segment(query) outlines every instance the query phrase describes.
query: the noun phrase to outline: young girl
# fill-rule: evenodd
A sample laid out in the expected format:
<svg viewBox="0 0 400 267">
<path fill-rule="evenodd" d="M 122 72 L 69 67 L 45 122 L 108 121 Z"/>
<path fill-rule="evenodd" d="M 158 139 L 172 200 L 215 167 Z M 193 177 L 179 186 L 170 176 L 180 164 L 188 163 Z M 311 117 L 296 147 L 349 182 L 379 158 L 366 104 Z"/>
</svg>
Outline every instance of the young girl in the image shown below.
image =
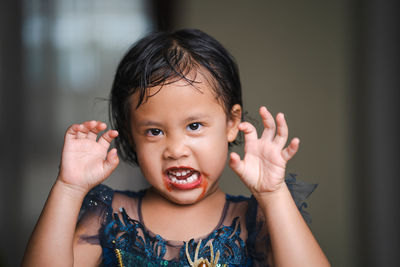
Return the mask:
<svg viewBox="0 0 400 267">
<path fill-rule="evenodd" d="M 284 180 L 286 164 L 298 150 L 299 140 L 295 137 L 286 148 L 288 129 L 283 114 L 279 113 L 275 120 L 265 107 L 259 109 L 264 128 L 261 138 L 257 137 L 256 129 L 249 122 L 241 122 L 242 112 L 241 86 L 236 65 L 227 51 L 213 38 L 198 30 L 183 30 L 172 33 L 156 33 L 143 38 L 132 47 L 119 64 L 111 93 L 111 115 L 113 130 L 104 131 L 107 125 L 96 120 L 73 125 L 66 132 L 59 174 L 28 245 L 23 264 L 27 266 L 166 266 L 330 266 L 300 213 L 305 199 L 316 186 L 296 182 L 294 175 Z M 101 183 L 111 174 L 118 164 L 117 148 L 121 158 L 138 165 L 151 187 L 140 192 L 114 191 Z M 239 131 L 244 132 L 245 152 L 243 160 L 235 153 L 230 153 L 229 165 L 253 194 L 251 198 L 228 196 L 219 189 L 219 179 L 226 163 L 230 144 L 234 143 Z M 110 144 L 115 138 L 116 148 L 109 150 Z"/>
</svg>

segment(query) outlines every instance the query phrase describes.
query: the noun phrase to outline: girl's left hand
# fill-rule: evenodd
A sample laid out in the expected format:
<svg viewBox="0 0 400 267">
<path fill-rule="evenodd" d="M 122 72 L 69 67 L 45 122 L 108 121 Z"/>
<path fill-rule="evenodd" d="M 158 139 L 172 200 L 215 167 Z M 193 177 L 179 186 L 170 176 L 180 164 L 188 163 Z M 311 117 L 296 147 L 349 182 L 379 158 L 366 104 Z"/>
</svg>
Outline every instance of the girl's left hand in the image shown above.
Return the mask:
<svg viewBox="0 0 400 267">
<path fill-rule="evenodd" d="M 245 154 L 242 161 L 236 152 L 231 152 L 229 165 L 239 176 L 245 184 L 255 196 L 277 191 L 284 185 L 284 181 L 286 164 L 297 152 L 299 145 L 299 138 L 292 139 L 289 145 L 285 147 L 288 137 L 288 128 L 283 114 L 279 113 L 276 117 L 277 126 L 274 119 L 269 111 L 265 107 L 261 107 L 259 111 L 263 122 L 264 128 L 261 138 L 258 139 L 256 130 L 254 126 L 246 121 L 239 124 L 238 129 L 244 132 L 245 143 L 244 150 Z"/>
</svg>

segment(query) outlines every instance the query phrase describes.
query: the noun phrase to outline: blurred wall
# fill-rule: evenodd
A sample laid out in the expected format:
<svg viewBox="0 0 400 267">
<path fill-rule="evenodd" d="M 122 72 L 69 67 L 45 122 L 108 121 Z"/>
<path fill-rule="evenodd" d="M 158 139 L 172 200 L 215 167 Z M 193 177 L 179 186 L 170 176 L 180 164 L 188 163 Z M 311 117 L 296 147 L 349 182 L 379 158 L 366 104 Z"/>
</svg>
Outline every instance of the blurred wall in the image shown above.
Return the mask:
<svg viewBox="0 0 400 267">
<path fill-rule="evenodd" d="M 0 266 L 4 266 L 8 260 L 16 265 L 21 254 L 21 244 L 25 243 L 25 239 L 20 227 L 22 221 L 24 217 L 20 209 L 24 203 L 21 193 L 23 174 L 23 170 L 24 154 L 23 156 L 24 145 L 22 141 L 26 133 L 23 126 L 25 122 L 24 117 L 26 103 L 23 96 L 26 90 L 23 86 L 22 75 L 22 64 L 23 58 L 20 29 L 22 28 L 22 5 L 20 1 L 1 1 L 0 6 L 0 97 L 0 138 L 1 142 L 0 167 Z M 18 246 L 20 253 L 13 253 Z"/>
<path fill-rule="evenodd" d="M 353 213 L 354 199 L 352 185 L 352 169 L 353 161 L 350 144 L 351 140 L 351 114 L 350 61 L 350 17 L 348 1 L 234 1 L 230 0 L 216 1 L 190 1 L 180 1 L 180 13 L 177 17 L 177 28 L 190 27 L 199 28 L 210 34 L 223 43 L 237 60 L 241 75 L 245 108 L 253 119 L 259 119 L 258 108 L 264 104 L 272 113 L 284 112 L 289 125 L 290 137 L 300 137 L 300 150 L 288 166 L 288 172 L 298 173 L 298 179 L 320 184 L 309 200 L 309 210 L 313 219 L 311 228 L 323 249 L 334 266 L 355 266 L 353 242 L 355 238 L 352 228 L 354 220 Z M 247 192 L 241 181 L 228 169 L 222 181 L 227 192 L 240 193 Z"/>
</svg>

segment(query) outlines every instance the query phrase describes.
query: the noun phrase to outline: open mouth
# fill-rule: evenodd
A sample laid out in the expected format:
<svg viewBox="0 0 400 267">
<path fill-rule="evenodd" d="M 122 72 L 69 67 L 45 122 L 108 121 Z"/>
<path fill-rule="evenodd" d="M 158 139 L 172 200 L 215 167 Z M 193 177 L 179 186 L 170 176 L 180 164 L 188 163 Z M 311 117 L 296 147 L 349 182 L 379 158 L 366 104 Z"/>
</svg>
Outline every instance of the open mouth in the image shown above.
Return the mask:
<svg viewBox="0 0 400 267">
<path fill-rule="evenodd" d="M 201 176 L 199 172 L 191 168 L 183 167 L 177 167 L 179 168 L 173 167 L 175 168 L 171 168 L 167 169 L 166 173 L 170 184 L 179 189 L 191 189 L 197 187 L 201 182 Z"/>
</svg>

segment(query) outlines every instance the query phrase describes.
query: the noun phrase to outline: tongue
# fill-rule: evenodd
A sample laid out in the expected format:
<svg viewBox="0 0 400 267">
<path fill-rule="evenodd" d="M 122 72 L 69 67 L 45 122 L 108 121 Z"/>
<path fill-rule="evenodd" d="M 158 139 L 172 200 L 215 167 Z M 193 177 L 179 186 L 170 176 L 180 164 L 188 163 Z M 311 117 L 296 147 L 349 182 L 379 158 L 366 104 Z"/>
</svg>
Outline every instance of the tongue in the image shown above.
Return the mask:
<svg viewBox="0 0 400 267">
<path fill-rule="evenodd" d="M 185 175 L 181 176 L 173 176 L 178 180 L 184 180 L 191 176 L 193 173 L 194 172 L 190 172 Z"/>
</svg>

